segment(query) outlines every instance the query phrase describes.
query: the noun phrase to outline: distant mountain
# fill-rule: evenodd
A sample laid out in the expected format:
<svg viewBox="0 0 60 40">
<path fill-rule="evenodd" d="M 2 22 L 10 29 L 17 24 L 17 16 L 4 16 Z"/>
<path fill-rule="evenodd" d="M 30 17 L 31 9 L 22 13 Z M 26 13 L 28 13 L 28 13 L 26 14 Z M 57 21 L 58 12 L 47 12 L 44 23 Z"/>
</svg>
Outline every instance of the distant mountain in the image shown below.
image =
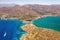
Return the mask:
<svg viewBox="0 0 60 40">
<path fill-rule="evenodd" d="M 0 4 L 0 7 L 12 7 L 16 5 L 17 4 Z"/>
<path fill-rule="evenodd" d="M 12 7 L 8 6 L 10 7 L 1 7 L 0 10 L 0 16 L 5 15 L 8 17 L 16 17 L 23 20 L 31 20 L 36 19 L 34 18 L 41 16 L 39 14 L 32 10 L 21 6 L 20 5 L 16 5 Z"/>
<path fill-rule="evenodd" d="M 30 4 L 22 6 L 30 9 L 42 15 L 60 15 L 60 5 L 59 4 L 57 5 L 43 5 L 34 4 Z"/>
<path fill-rule="evenodd" d="M 44 5 L 32 4 L 24 5 L 22 6 L 14 4 L 0 4 L 0 16 L 1 18 L 3 14 L 4 15 L 7 17 L 16 17 L 23 20 L 32 20 L 38 17 L 40 17 L 44 15 L 60 15 L 60 5 Z"/>
</svg>

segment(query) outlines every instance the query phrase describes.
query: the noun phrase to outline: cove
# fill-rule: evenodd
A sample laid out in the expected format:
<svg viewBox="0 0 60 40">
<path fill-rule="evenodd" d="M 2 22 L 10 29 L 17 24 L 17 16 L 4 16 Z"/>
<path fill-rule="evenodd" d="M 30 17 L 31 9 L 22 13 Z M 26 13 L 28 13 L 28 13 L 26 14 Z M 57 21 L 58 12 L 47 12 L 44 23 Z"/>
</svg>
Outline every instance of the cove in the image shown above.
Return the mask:
<svg viewBox="0 0 60 40">
<path fill-rule="evenodd" d="M 60 31 L 60 16 L 48 16 L 40 18 L 39 18 L 35 20 L 34 19 L 32 23 L 38 27 L 41 28 L 45 28 L 54 30 L 59 31 Z"/>
<path fill-rule="evenodd" d="M 1 20 L 0 18 L 0 40 L 19 40 L 19 38 L 23 35 L 21 34 L 27 33 L 25 31 L 21 29 L 21 25 L 22 26 L 25 24 L 23 22 L 17 19 L 13 19 Z"/>
</svg>

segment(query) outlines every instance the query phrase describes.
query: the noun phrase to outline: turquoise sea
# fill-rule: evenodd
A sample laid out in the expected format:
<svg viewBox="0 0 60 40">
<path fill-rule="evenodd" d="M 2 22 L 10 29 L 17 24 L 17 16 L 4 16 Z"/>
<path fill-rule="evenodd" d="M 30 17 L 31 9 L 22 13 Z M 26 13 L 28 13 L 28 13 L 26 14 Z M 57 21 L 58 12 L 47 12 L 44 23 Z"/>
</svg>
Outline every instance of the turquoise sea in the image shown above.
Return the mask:
<svg viewBox="0 0 60 40">
<path fill-rule="evenodd" d="M 40 18 L 39 18 L 35 20 L 34 19 L 32 23 L 38 27 L 41 28 L 45 28 L 54 30 L 59 31 L 60 31 L 60 16 L 48 16 Z"/>
<path fill-rule="evenodd" d="M 21 21 L 17 19 L 13 19 L 1 20 L 0 18 L 0 40 L 19 40 L 19 38 L 23 35 L 21 34 L 27 33 L 25 31 L 20 28 L 20 27 L 24 25 L 25 24 Z"/>
</svg>

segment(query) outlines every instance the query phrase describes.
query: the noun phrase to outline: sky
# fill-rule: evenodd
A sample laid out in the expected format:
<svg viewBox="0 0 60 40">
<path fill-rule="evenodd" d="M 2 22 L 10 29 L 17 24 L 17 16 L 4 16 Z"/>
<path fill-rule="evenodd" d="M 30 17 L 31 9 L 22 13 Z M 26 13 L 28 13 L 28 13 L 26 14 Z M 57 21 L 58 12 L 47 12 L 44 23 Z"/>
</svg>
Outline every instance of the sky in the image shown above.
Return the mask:
<svg viewBox="0 0 60 40">
<path fill-rule="evenodd" d="M 0 0 L 0 4 L 8 4 L 13 3 L 21 5 L 28 4 L 40 4 L 47 5 L 56 4 L 60 4 L 60 0 Z"/>
</svg>

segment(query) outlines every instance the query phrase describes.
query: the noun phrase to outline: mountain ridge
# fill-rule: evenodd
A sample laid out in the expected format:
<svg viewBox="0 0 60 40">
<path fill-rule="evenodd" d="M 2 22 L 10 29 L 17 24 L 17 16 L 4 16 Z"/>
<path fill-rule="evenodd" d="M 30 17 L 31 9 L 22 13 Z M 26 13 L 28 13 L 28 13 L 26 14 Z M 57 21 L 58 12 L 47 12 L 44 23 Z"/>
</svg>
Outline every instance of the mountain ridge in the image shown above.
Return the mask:
<svg viewBox="0 0 60 40">
<path fill-rule="evenodd" d="M 38 17 L 40 17 L 44 15 L 60 15 L 60 5 L 42 5 L 34 4 L 22 5 L 23 6 L 15 4 L 12 6 L 11 7 L 12 3 L 10 6 L 6 7 L 7 6 L 0 7 L 0 16 L 5 15 L 8 17 L 16 17 L 23 20 L 25 19 L 28 20 L 32 20 Z"/>
</svg>

